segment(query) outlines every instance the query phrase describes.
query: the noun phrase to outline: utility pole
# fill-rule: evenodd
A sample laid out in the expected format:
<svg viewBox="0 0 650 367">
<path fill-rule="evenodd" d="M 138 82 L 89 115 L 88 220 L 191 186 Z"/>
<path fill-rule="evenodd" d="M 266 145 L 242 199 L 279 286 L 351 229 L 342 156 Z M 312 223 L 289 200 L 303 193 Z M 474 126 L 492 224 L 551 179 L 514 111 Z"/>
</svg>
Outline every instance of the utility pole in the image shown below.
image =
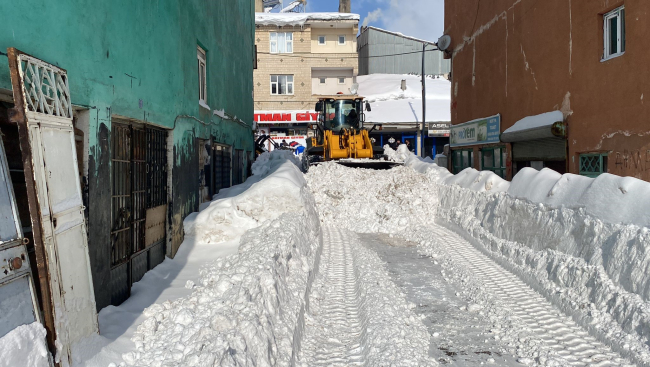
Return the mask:
<svg viewBox="0 0 650 367">
<path fill-rule="evenodd" d="M 428 46 L 428 42 L 423 44 L 422 59 L 422 114 L 421 137 L 421 145 L 420 156 L 424 158 L 425 137 L 426 115 L 426 86 L 425 67 L 425 63 L 426 47 Z"/>
</svg>

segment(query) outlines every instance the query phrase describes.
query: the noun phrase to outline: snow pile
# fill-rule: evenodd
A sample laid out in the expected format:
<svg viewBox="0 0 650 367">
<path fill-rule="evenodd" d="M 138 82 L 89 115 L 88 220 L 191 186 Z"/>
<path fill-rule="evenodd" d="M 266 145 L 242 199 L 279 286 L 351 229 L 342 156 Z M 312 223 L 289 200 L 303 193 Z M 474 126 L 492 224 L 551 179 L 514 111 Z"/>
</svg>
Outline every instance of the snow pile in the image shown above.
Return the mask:
<svg viewBox="0 0 650 367">
<path fill-rule="evenodd" d="M 202 206 L 201 211 L 190 215 L 184 220 L 184 228 L 186 236 L 195 236 L 199 244 L 211 244 L 232 240 L 241 236 L 246 231 L 256 227 L 262 223 L 279 217 L 282 213 L 300 211 L 308 194 L 305 181 L 301 172 L 298 168 L 301 164 L 291 152 L 278 150 L 270 153 L 264 153 L 252 165 L 253 176 L 247 179 L 245 183 L 222 190 L 215 196 L 213 201 Z"/>
<path fill-rule="evenodd" d="M 23 325 L 16 328 L 0 338 L 0 367 L 14 367 L 19 366 L 42 367 L 49 367 L 49 353 L 45 342 L 46 332 L 45 328 L 37 322 L 27 325 Z"/>
<path fill-rule="evenodd" d="M 432 187 L 433 183 L 431 179 L 418 173 L 407 167 L 400 166 L 388 171 L 375 171 L 360 169 L 351 169 L 335 163 L 312 166 L 306 176 L 312 191 L 315 195 L 321 220 L 332 225 L 363 233 L 398 233 L 409 223 L 424 225 L 429 221 L 433 221 L 431 214 L 439 204 Z"/>
<path fill-rule="evenodd" d="M 407 146 L 404 144 L 399 145 L 397 150 L 393 150 L 387 143 L 384 147 L 384 153 L 390 161 L 403 163 L 408 158 L 412 155 Z"/>
<path fill-rule="evenodd" d="M 255 13 L 255 24 L 269 26 L 267 25 L 282 26 L 302 26 L 311 21 L 344 21 L 349 20 L 358 22 L 360 18 L 359 14 L 339 13 L 330 13 L 324 12 L 322 13 Z"/>
<path fill-rule="evenodd" d="M 219 245 L 217 243 L 242 232 L 237 254 L 221 258 L 201 268 L 201 278 L 197 286 L 188 282 L 187 287 L 195 289 L 190 296 L 149 306 L 143 313 L 147 318 L 137 329 L 132 339 L 136 345 L 135 351 L 123 354 L 123 364 L 133 366 L 198 366 L 289 365 L 300 347 L 293 344 L 302 334 L 305 297 L 309 292 L 322 243 L 320 225 L 313 198 L 299 169 L 280 152 L 274 152 L 255 165 L 259 175 L 251 177 L 240 187 L 222 191 L 208 207 L 187 222 L 189 235 L 196 236 L 196 243 Z"/>
</svg>

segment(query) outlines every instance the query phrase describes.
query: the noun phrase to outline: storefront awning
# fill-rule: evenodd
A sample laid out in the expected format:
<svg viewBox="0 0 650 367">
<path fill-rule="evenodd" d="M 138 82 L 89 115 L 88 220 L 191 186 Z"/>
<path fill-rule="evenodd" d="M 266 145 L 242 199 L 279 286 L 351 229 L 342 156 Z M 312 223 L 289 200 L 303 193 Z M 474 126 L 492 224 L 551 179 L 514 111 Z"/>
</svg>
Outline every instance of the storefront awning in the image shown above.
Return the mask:
<svg viewBox="0 0 650 367">
<path fill-rule="evenodd" d="M 510 143 L 550 138 L 556 137 L 565 138 L 565 132 L 564 117 L 561 111 L 553 111 L 538 115 L 526 117 L 518 121 L 511 127 L 507 129 L 502 133 L 500 138 L 502 142 Z"/>
</svg>

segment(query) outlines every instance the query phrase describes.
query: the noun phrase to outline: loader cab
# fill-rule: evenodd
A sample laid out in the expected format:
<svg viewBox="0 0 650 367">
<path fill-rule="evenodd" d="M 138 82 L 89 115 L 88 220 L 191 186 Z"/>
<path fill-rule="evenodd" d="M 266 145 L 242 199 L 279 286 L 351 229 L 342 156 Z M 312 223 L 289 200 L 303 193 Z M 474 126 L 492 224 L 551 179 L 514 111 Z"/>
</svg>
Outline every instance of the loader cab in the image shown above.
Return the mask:
<svg viewBox="0 0 650 367">
<path fill-rule="evenodd" d="M 316 111 L 319 112 L 320 120 L 324 129 L 338 132 L 343 129 L 352 130 L 359 130 L 363 128 L 363 123 L 365 120 L 365 115 L 363 112 L 364 103 L 362 98 L 344 98 L 339 97 L 335 98 L 325 98 L 320 100 L 316 105 Z"/>
</svg>

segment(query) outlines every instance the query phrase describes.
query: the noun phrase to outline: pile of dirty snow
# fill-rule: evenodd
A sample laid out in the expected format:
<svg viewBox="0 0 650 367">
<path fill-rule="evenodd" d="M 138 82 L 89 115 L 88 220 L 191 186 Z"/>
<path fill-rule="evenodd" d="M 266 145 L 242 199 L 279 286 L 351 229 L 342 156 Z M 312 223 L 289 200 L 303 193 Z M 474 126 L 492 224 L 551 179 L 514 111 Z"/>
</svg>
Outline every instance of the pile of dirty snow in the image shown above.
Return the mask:
<svg viewBox="0 0 650 367">
<path fill-rule="evenodd" d="M 219 246 L 220 241 L 241 235 L 237 253 L 206 264 L 201 270 L 201 277 L 197 285 L 189 281 L 185 287 L 193 289 L 192 295 L 148 307 L 143 314 L 148 318 L 139 325 L 132 339 L 135 343 L 135 350 L 124 354 L 121 365 L 138 366 L 201 366 L 288 365 L 297 351 L 293 343 L 302 334 L 305 300 L 314 277 L 314 265 L 317 261 L 322 244 L 320 225 L 313 198 L 298 167 L 280 151 L 262 157 L 255 167 L 257 174 L 238 187 L 220 192 L 209 206 L 186 221 L 186 235 L 195 236 L 198 244 Z"/>
</svg>

